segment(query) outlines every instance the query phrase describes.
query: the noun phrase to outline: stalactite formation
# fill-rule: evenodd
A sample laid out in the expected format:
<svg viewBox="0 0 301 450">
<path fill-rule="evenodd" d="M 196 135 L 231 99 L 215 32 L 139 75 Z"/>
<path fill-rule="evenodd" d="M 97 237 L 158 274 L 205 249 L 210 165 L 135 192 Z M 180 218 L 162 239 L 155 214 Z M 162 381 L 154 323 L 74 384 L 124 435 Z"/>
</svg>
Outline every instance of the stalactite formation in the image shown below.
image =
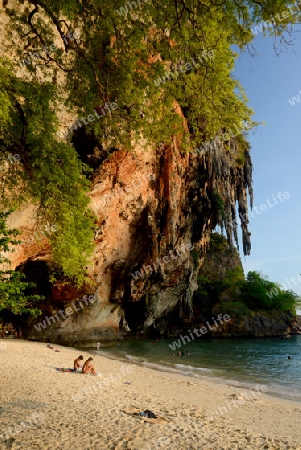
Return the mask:
<svg viewBox="0 0 301 450">
<path fill-rule="evenodd" d="M 230 246 L 233 247 L 234 241 L 238 247 L 238 238 L 237 227 L 239 222 L 241 223 L 242 233 L 243 251 L 245 255 L 249 255 L 251 249 L 250 234 L 248 230 L 248 194 L 249 196 L 251 208 L 253 204 L 252 173 L 252 164 L 248 144 L 244 139 L 235 137 L 227 141 L 221 141 L 217 139 L 202 146 L 202 152 L 196 153 L 196 181 L 199 185 L 200 197 L 201 203 L 205 203 L 208 210 L 206 216 L 211 213 L 211 219 L 212 229 L 217 225 L 225 228 Z M 205 209 L 201 206 L 202 213 Z"/>
</svg>

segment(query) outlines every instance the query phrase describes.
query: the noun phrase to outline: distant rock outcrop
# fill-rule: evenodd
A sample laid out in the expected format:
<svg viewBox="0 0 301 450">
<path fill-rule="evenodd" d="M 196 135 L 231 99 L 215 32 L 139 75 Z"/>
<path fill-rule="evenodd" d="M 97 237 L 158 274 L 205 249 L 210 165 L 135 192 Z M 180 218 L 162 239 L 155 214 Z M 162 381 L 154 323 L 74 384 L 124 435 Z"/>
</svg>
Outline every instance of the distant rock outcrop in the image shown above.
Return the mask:
<svg viewBox="0 0 301 450">
<path fill-rule="evenodd" d="M 201 264 L 198 274 L 203 277 L 207 278 L 211 281 L 214 282 L 223 280 L 226 275 L 226 273 L 236 268 L 240 268 L 243 273 L 243 270 L 241 260 L 238 252 L 235 248 L 231 248 L 226 238 L 218 233 L 214 232 L 216 233 L 212 233 L 209 246 Z"/>
<path fill-rule="evenodd" d="M 220 338 L 237 337 L 250 337 L 287 336 L 293 334 L 301 334 L 301 322 L 299 325 L 294 315 L 288 311 L 249 311 L 245 306 L 246 312 L 238 308 L 239 314 L 230 314 L 230 307 L 236 304 L 231 302 L 239 302 L 239 293 L 234 285 L 224 289 L 217 294 L 216 298 L 212 298 L 210 313 L 206 309 L 206 300 L 201 293 L 195 294 L 193 323 L 189 324 L 192 329 L 195 326 L 200 327 L 206 324 L 207 319 L 212 324 L 212 316 L 217 316 L 221 311 L 226 312 L 231 315 L 231 319 L 222 323 L 219 322 L 217 327 L 208 330 L 208 336 Z M 215 285 L 225 279 L 226 273 L 230 271 L 243 274 L 243 270 L 241 260 L 239 254 L 236 249 L 231 249 L 226 238 L 218 233 L 213 233 L 211 236 L 210 244 L 199 270 L 198 275 L 208 280 Z M 243 304 L 237 303 L 237 305 L 244 306 Z"/>
<path fill-rule="evenodd" d="M 220 337 L 224 338 L 231 337 L 246 337 L 250 338 L 254 337 L 284 337 L 293 334 L 301 334 L 301 333 L 293 330 L 295 317 L 289 312 L 274 311 L 272 312 L 264 312 L 266 313 L 259 312 L 244 316 L 240 318 L 235 318 L 228 322 L 221 325 L 212 331 L 212 337 Z"/>
</svg>

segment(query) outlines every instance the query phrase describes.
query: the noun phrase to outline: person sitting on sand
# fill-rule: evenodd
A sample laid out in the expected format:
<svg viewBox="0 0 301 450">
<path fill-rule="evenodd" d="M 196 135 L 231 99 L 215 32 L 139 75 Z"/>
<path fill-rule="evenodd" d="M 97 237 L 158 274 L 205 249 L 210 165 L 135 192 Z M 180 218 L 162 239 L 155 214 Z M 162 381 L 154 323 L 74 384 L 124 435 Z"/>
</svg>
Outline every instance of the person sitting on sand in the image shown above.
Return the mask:
<svg viewBox="0 0 301 450">
<path fill-rule="evenodd" d="M 77 372 L 81 371 L 82 368 L 82 364 L 80 364 L 80 361 L 83 361 L 83 356 L 81 355 L 75 360 L 74 361 L 74 371 Z"/>
<path fill-rule="evenodd" d="M 84 364 L 82 369 L 82 373 L 85 374 L 90 374 L 96 375 L 96 373 L 93 364 L 91 364 L 91 361 L 93 361 L 93 358 L 91 357 L 89 357 Z"/>
</svg>

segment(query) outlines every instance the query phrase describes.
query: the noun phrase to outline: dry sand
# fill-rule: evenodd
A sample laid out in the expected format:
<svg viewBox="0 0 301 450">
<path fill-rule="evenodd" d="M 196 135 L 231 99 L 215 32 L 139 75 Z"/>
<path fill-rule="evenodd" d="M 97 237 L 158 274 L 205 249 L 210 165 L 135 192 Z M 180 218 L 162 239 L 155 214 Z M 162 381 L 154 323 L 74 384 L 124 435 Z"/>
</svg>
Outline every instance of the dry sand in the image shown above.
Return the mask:
<svg viewBox="0 0 301 450">
<path fill-rule="evenodd" d="M 57 346 L 58 352 L 47 348 L 46 344 L 14 340 L 1 340 L 0 353 L 2 357 L 0 419 L 0 449 L 69 449 L 90 449 L 105 450 L 110 449 L 155 450 L 159 449 L 172 450 L 212 450 L 301 449 L 301 404 L 276 398 L 260 393 L 255 397 L 244 389 L 205 380 L 200 381 L 183 376 L 160 372 L 143 367 L 112 360 L 99 355 L 93 355 L 95 367 L 102 375 L 95 377 L 81 374 L 56 372 L 55 367 L 72 367 L 73 361 L 79 354 L 79 350 Z M 145 422 L 140 418 L 122 412 L 135 407 L 141 410 L 148 409 L 169 420 L 161 424 Z M 216 418 L 209 414 L 228 404 L 233 408 L 226 407 Z M 230 400 L 245 398 L 234 407 Z M 78 401 L 78 394 L 82 394 L 82 399 Z M 91 355 L 82 351 L 84 357 Z M 248 397 L 242 397 L 246 392 Z"/>
</svg>

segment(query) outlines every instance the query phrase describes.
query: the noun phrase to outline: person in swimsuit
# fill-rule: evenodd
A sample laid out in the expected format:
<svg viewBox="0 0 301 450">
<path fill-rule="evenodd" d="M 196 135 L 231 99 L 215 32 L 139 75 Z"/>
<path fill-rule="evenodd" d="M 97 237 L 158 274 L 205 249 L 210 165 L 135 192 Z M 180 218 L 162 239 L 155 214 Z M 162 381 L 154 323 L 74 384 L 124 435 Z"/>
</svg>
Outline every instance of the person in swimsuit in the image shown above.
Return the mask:
<svg viewBox="0 0 301 450">
<path fill-rule="evenodd" d="M 80 361 L 83 361 L 83 356 L 81 355 L 75 360 L 74 361 L 74 371 L 76 372 L 81 370 L 78 369 L 82 369 L 82 364 L 80 364 Z"/>
<path fill-rule="evenodd" d="M 93 364 L 90 362 L 94 360 L 93 359 L 92 357 L 89 357 L 84 364 L 82 369 L 82 373 L 85 374 L 91 374 L 96 375 L 96 373 Z"/>
</svg>

